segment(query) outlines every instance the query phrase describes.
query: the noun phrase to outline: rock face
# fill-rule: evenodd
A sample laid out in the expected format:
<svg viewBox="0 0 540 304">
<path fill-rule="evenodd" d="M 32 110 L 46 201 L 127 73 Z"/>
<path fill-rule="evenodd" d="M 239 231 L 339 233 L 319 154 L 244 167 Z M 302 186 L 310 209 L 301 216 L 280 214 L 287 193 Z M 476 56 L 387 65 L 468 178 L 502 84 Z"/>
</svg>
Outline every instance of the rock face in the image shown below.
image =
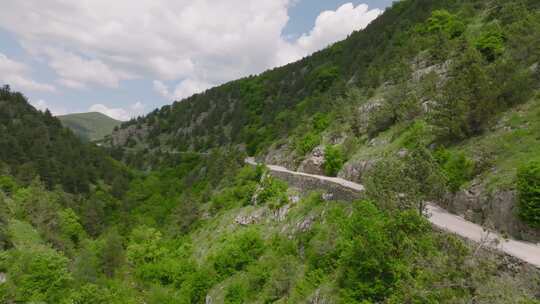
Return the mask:
<svg viewBox="0 0 540 304">
<path fill-rule="evenodd" d="M 7 277 L 5 273 L 0 272 L 0 284 L 2 284 L 6 282 L 7 281 Z"/>
<path fill-rule="evenodd" d="M 517 213 L 518 198 L 516 191 L 501 191 L 491 194 L 487 193 L 482 185 L 475 185 L 468 189 L 460 191 L 457 193 L 448 197 L 445 203 L 448 210 L 456 214 L 461 215 L 466 219 L 476 223 L 509 235 L 515 238 L 533 242 L 540 242 L 540 230 L 531 228 L 526 225 L 518 218 Z"/>
<path fill-rule="evenodd" d="M 113 132 L 111 136 L 112 144 L 114 146 L 122 146 L 126 145 L 129 139 L 134 139 L 132 140 L 140 141 L 147 137 L 149 131 L 147 125 L 142 125 L 138 126 L 136 125 L 132 125 L 126 128 L 122 128 L 117 131 Z"/>
<path fill-rule="evenodd" d="M 362 178 L 365 174 L 367 172 L 376 164 L 377 160 L 358 160 L 354 161 L 350 161 L 345 164 L 342 169 L 338 174 L 338 177 L 355 182 L 360 183 L 362 182 Z"/>
<path fill-rule="evenodd" d="M 360 134 L 365 134 L 368 132 L 368 128 L 370 123 L 370 117 L 382 108 L 385 102 L 384 98 L 375 98 L 368 101 L 364 104 L 359 107 L 356 114 L 356 121 L 355 123 L 358 130 L 356 131 Z"/>
<path fill-rule="evenodd" d="M 325 155 L 323 146 L 319 146 L 314 149 L 300 165 L 298 171 L 306 173 L 320 175 L 324 175 L 324 167 L 323 169 Z"/>
<path fill-rule="evenodd" d="M 285 144 L 277 147 L 273 147 L 267 152 L 266 156 L 262 159 L 257 159 L 261 163 L 270 164 L 282 166 L 291 170 L 295 169 L 294 151 L 290 146 Z"/>
<path fill-rule="evenodd" d="M 246 226 L 258 223 L 264 218 L 265 214 L 265 210 L 263 209 L 259 209 L 249 214 L 241 214 L 236 217 L 235 220 L 236 223 L 243 226 Z"/>
<path fill-rule="evenodd" d="M 329 302 L 321 293 L 321 289 L 317 289 L 311 298 L 310 298 L 308 303 L 311 304 L 330 304 L 330 300 Z"/>
</svg>

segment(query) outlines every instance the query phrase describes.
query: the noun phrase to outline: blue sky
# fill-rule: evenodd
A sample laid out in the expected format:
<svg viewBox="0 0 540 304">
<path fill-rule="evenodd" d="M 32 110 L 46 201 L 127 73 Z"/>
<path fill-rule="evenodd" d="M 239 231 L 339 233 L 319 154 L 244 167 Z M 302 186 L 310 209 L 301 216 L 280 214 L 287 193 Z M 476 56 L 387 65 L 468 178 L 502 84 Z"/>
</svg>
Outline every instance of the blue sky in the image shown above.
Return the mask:
<svg viewBox="0 0 540 304">
<path fill-rule="evenodd" d="M 49 108 L 56 114 L 91 111 L 99 111 L 122 120 L 146 113 L 156 108 L 218 84 L 296 60 L 345 37 L 353 30 L 363 28 L 386 8 L 392 1 L 300 0 L 229 0 L 225 1 L 195 0 L 142 0 L 135 3 L 128 0 L 95 0 L 84 6 L 77 1 L 70 3 L 58 0 L 4 0 L 0 14 L 0 83 L 8 83 L 16 90 L 22 91 L 37 108 Z"/>
</svg>

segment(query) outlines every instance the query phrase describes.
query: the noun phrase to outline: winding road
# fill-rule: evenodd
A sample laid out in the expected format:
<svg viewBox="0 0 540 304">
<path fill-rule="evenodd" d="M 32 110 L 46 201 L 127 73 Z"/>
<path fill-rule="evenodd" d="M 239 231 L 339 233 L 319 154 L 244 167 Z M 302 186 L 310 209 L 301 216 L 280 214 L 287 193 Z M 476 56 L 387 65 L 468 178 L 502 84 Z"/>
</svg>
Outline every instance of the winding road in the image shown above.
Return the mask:
<svg viewBox="0 0 540 304">
<path fill-rule="evenodd" d="M 436 227 L 447 232 L 452 233 L 481 245 L 487 247 L 503 252 L 510 256 L 514 257 L 534 266 L 540 269 L 540 245 L 527 242 L 504 238 L 500 235 L 492 231 L 489 231 L 479 225 L 466 220 L 459 216 L 452 214 L 438 206 L 431 203 L 426 205 L 426 209 L 425 213 L 429 221 Z M 327 181 L 358 192 L 364 191 L 363 185 L 339 178 L 335 178 L 299 172 L 290 170 L 284 167 L 273 165 L 264 165 L 271 171 L 284 173 L 299 176 L 303 176 L 317 179 Z M 255 166 L 259 165 L 254 158 L 246 158 L 245 163 Z"/>
</svg>

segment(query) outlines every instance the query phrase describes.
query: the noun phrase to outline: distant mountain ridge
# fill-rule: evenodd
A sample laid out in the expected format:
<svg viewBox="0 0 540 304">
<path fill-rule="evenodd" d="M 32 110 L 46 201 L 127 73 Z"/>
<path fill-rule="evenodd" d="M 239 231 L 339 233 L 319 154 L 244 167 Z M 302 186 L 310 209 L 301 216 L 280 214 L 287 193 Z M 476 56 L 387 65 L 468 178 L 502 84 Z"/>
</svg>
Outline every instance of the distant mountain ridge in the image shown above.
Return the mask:
<svg viewBox="0 0 540 304">
<path fill-rule="evenodd" d="M 58 117 L 64 126 L 71 129 L 76 134 L 84 140 L 91 141 L 101 140 L 112 133 L 115 127 L 120 126 L 121 122 L 99 112 L 89 112 L 87 113 L 80 113 L 64 115 Z"/>
</svg>

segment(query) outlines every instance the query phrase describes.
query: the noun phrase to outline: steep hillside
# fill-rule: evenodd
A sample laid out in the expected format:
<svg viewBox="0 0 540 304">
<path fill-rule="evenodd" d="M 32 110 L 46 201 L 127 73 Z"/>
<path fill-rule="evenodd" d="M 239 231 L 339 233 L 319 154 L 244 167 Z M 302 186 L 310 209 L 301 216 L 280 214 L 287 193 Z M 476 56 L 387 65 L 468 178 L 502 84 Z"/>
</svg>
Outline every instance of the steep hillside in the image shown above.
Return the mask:
<svg viewBox="0 0 540 304">
<path fill-rule="evenodd" d="M 87 113 L 82 113 L 57 116 L 64 126 L 71 129 L 74 133 L 84 140 L 91 141 L 102 140 L 108 135 L 112 134 L 114 128 L 120 126 L 121 122 L 116 120 L 101 113 L 95 112 L 91 112 Z"/>
<path fill-rule="evenodd" d="M 123 124 L 108 140 L 110 149 L 83 142 L 47 112 L 42 113 L 29 106 L 24 96 L 4 88 L 0 96 L 0 303 L 161 304 L 165 303 L 198 304 L 266 303 L 389 304 L 415 303 L 540 304 L 540 269 L 490 249 L 490 228 L 533 241 L 540 235 L 540 94 L 540 3 L 536 0 L 404 0 L 397 3 L 363 31 L 298 62 L 255 76 L 228 83 Z M 473 243 L 434 228 L 424 214 L 426 202 L 436 202 L 486 227 L 486 239 Z M 319 181 L 335 176 L 358 183 L 346 191 Z M 257 163 L 283 165 L 295 171 L 288 179 Z M 125 167 L 108 157 L 107 151 L 132 168 Z M 316 180 L 295 179 L 307 173 L 317 176 Z M 245 165 L 247 155 L 255 157 L 254 165 Z"/>
<path fill-rule="evenodd" d="M 270 164 L 276 164 L 311 173 L 335 175 L 363 183 L 374 193 L 382 193 L 388 203 L 408 206 L 424 199 L 435 200 L 469 219 L 512 235 L 534 241 L 540 240 L 538 217 L 518 195 L 518 168 L 532 166 L 531 162 L 540 156 L 532 147 L 537 145 L 535 108 L 540 80 L 540 3 L 530 0 L 494 1 L 447 1 L 407 0 L 395 4 L 363 31 L 354 33 L 347 39 L 298 62 L 251 77 L 231 82 L 155 111 L 144 118 L 127 123 L 112 136 L 112 146 L 130 148 L 124 159 L 151 160 L 154 151 L 204 151 L 217 146 L 234 145 Z M 401 172 L 392 168 L 400 168 L 412 175 L 404 179 Z M 408 196 L 407 202 L 401 202 L 394 197 Z M 424 177 L 415 174 L 419 169 L 424 171 Z"/>
<path fill-rule="evenodd" d="M 74 193 L 87 192 L 92 184 L 96 184 L 100 179 L 112 185 L 114 180 L 120 181 L 126 179 L 126 171 L 123 166 L 113 160 L 102 150 L 91 144 L 84 143 L 68 129 L 63 127 L 60 121 L 47 111 L 43 113 L 32 107 L 21 93 L 10 91 L 9 86 L 0 89 L 0 169 L 3 174 L 11 174 L 24 184 L 30 184 L 35 177 L 39 177 L 49 190 L 60 184 L 66 191 Z"/>
</svg>

